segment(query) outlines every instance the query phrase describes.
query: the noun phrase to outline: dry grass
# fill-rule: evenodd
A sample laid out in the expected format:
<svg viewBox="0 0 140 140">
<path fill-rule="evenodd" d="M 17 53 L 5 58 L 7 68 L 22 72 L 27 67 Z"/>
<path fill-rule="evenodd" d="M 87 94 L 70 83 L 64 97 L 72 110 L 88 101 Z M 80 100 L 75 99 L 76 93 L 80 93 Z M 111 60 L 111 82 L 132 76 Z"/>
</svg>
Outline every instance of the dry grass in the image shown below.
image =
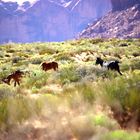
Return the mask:
<svg viewBox="0 0 140 140">
<path fill-rule="evenodd" d="M 109 40 L 105 40 L 81 39 L 83 40 L 70 41 L 59 43 L 44 43 L 22 44 L 7 44 L 0 47 L 2 53 L 0 55 L 0 62 L 1 66 L 0 75 L 1 79 L 17 69 L 24 70 L 29 72 L 22 80 L 20 87 L 13 87 L 13 80 L 10 86 L 1 82 L 0 85 L 0 139 L 11 140 L 15 139 L 28 140 L 34 139 L 43 140 L 47 139 L 54 140 L 85 140 L 89 139 L 98 140 L 122 140 L 126 139 L 140 140 L 140 133 L 135 131 L 135 130 L 139 131 L 140 124 L 140 104 L 139 102 L 140 98 L 139 94 L 140 88 L 140 58 L 139 54 L 140 40 L 119 40 L 115 39 Z M 120 61 L 120 66 L 123 76 L 121 76 L 117 73 L 112 71 L 107 71 L 98 66 L 95 65 L 95 60 L 97 56 L 101 56 L 103 59 L 108 60 L 116 59 Z M 59 65 L 58 71 L 51 70 L 46 72 L 42 71 L 40 65 L 40 63 L 44 61 L 57 61 Z"/>
</svg>

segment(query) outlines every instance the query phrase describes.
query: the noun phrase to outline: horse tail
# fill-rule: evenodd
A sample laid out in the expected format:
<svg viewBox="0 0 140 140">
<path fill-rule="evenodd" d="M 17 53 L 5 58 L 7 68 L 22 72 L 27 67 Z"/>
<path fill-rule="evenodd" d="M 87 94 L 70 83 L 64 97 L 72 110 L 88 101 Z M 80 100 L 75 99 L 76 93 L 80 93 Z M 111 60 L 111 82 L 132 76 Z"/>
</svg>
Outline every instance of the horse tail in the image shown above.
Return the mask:
<svg viewBox="0 0 140 140">
<path fill-rule="evenodd" d="M 39 68 L 43 69 L 43 68 L 42 64 L 45 62 L 42 62 L 39 66 Z"/>
</svg>

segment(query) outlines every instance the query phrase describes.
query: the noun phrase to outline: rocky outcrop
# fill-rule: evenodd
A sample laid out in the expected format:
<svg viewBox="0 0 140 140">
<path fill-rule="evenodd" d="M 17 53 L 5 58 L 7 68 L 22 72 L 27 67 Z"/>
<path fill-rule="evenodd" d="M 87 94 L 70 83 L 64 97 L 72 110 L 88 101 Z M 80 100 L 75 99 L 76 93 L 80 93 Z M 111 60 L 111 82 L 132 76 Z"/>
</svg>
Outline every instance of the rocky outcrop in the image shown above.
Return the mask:
<svg viewBox="0 0 140 140">
<path fill-rule="evenodd" d="M 82 31 L 84 32 L 80 33 L 79 37 L 86 38 L 140 38 L 140 5 L 138 4 L 136 5 L 131 7 L 127 9 L 122 10 L 120 11 L 110 12 L 102 18 L 96 22 L 94 23 L 84 30 Z"/>
</svg>

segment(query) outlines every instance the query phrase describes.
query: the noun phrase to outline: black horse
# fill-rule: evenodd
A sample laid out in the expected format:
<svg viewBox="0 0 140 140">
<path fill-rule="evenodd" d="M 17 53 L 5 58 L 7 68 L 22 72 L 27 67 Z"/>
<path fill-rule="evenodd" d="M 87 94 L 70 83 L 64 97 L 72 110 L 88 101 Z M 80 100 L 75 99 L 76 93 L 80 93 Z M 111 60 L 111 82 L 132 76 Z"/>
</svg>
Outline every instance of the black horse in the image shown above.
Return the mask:
<svg viewBox="0 0 140 140">
<path fill-rule="evenodd" d="M 96 64 L 100 64 L 102 68 L 103 67 L 106 67 L 109 71 L 109 69 L 117 71 L 121 76 L 122 74 L 120 71 L 119 64 L 118 66 L 119 61 L 115 60 L 116 61 L 109 61 L 107 62 L 103 60 L 99 57 L 97 57 L 96 62 Z"/>
</svg>

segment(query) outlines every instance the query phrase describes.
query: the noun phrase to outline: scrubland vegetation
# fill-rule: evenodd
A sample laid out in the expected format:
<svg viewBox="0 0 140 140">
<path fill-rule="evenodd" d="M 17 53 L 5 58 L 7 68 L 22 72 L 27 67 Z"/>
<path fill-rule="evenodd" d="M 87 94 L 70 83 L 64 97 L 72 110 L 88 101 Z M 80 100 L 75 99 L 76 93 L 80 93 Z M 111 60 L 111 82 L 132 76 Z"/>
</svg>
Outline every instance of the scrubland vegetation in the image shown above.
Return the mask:
<svg viewBox="0 0 140 140">
<path fill-rule="evenodd" d="M 138 39 L 121 40 L 115 39 L 106 40 L 100 39 L 83 39 L 79 40 L 56 43 L 43 43 L 21 44 L 16 44 L 12 43 L 3 45 L 0 46 L 0 79 L 4 78 L 16 70 L 29 71 L 23 78 L 20 86 L 15 87 L 12 81 L 10 86 L 0 81 L 0 139 L 11 140 L 31 140 L 35 139 L 40 140 L 115 140 L 140 140 L 140 40 Z M 95 59 L 99 56 L 105 60 L 119 60 L 120 69 L 123 74 L 121 77 L 116 71 L 108 71 L 95 64 Z M 58 71 L 49 70 L 45 72 L 41 68 L 41 63 L 45 61 L 57 61 L 59 66 Z"/>
</svg>

